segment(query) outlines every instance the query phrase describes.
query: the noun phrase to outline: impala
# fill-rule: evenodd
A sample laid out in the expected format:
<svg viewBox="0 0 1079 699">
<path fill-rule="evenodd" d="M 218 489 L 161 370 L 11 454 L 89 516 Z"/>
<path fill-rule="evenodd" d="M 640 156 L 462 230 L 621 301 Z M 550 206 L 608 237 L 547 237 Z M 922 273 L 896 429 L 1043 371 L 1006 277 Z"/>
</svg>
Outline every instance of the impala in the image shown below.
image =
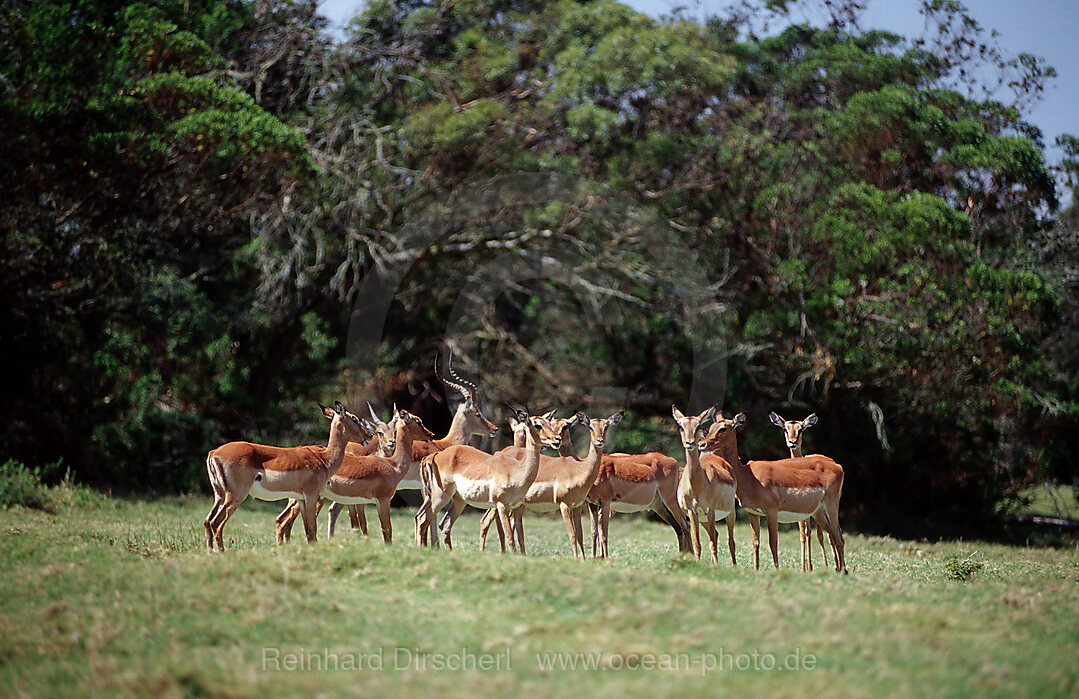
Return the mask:
<svg viewBox="0 0 1079 699">
<path fill-rule="evenodd" d="M 843 469 L 831 459 L 818 455 L 774 461 L 752 461 L 744 465 L 738 454 L 736 430 L 746 423 L 745 413 L 739 413 L 732 419 L 724 419 L 720 413 L 699 446 L 701 450 L 712 452 L 726 460 L 733 468 L 739 502 L 749 515 L 753 538 L 754 566 L 759 569 L 759 517 L 764 516 L 767 521 L 769 540 L 774 565 L 778 568 L 777 538 L 779 522 L 797 522 L 812 516 L 830 535 L 836 557 L 836 570 L 846 572 L 843 540 L 838 519 L 838 507 L 843 485 Z"/>
<path fill-rule="evenodd" d="M 331 420 L 327 446 L 276 447 L 246 442 L 229 442 L 209 452 L 206 461 L 207 472 L 214 492 L 214 503 L 204 522 L 209 550 L 213 551 L 215 540 L 218 549 L 223 550 L 223 529 L 228 520 L 248 495 L 264 500 L 297 499 L 301 504 L 301 512 L 308 541 L 313 543 L 317 539 L 316 504 L 319 493 L 341 465 L 347 443 L 351 440 L 365 444 L 372 436 L 373 428 L 336 401 L 332 409 L 320 404 L 323 414 Z"/>
<path fill-rule="evenodd" d="M 787 421 L 774 412 L 769 412 L 769 418 L 772 423 L 784 431 L 785 439 L 792 458 L 802 457 L 802 433 L 807 429 L 815 425 L 818 419 L 814 412 L 801 421 Z M 812 571 L 812 551 L 811 542 L 812 518 L 799 523 L 799 531 L 802 548 L 802 566 L 803 572 Z M 819 525 L 816 529 L 818 540 L 826 566 L 828 564 L 826 550 L 823 539 L 823 530 Z"/>
<path fill-rule="evenodd" d="M 394 449 L 394 441 L 397 423 L 396 408 L 394 417 L 387 424 L 378 417 L 369 401 L 367 404 L 373 420 L 374 439 L 365 444 L 348 443 L 343 463 L 347 462 L 350 456 L 364 456 L 376 453 L 382 456 L 390 456 Z M 299 500 L 291 499 L 275 519 L 278 545 L 290 540 L 293 521 L 300 511 Z M 353 530 L 361 529 L 363 534 L 367 536 L 367 528 L 363 513 L 363 505 L 357 506 L 359 514 L 358 518 L 353 518 Z M 337 515 L 341 509 L 335 511 L 331 508 L 328 525 L 328 536 L 334 537 Z M 326 499 L 320 497 L 316 507 L 316 515 L 320 513 Z M 288 526 L 283 528 L 282 523 L 287 521 Z"/>
<path fill-rule="evenodd" d="M 727 519 L 728 541 L 732 564 L 736 564 L 734 533 L 736 482 L 732 466 L 720 457 L 710 454 L 702 458 L 699 447 L 705 431 L 704 424 L 714 416 L 715 406 L 696 416 L 684 416 L 676 406 L 672 405 L 672 414 L 679 428 L 686 457 L 686 464 L 679 481 L 678 492 L 679 506 L 689 515 L 691 540 L 694 555 L 699 559 L 702 553 L 699 532 L 699 520 L 704 515 L 706 530 L 709 536 L 712 563 L 718 565 L 717 536 L 715 522 L 717 517 Z"/>
<path fill-rule="evenodd" d="M 504 532 L 511 532 L 509 517 L 511 511 L 520 505 L 538 472 L 541 444 L 557 449 L 561 443 L 560 436 L 543 416 L 533 416 L 524 410 L 517 410 L 517 421 L 526 423 L 526 446 L 523 454 L 512 447 L 490 454 L 466 445 L 451 446 L 424 458 L 420 470 L 426 497 L 416 517 L 417 543 L 425 546 L 431 523 L 441 509 L 452 502 L 448 524 L 442 532 L 447 549 L 452 548 L 450 533 L 453 524 L 466 504 L 486 509 L 494 507 Z M 517 549 L 513 536 L 508 536 L 511 551 Z"/>
<path fill-rule="evenodd" d="M 375 440 L 366 445 L 358 446 L 351 444 L 346 448 L 346 460 L 349 455 L 366 456 L 373 453 L 385 457 L 392 457 L 397 421 L 395 414 L 389 422 L 384 422 L 378 417 L 369 401 L 367 405 L 372 418 L 372 423 L 375 429 Z M 349 506 L 350 523 L 352 531 L 361 531 L 364 537 L 368 536 L 368 530 L 363 505 Z M 328 536 L 332 538 L 335 534 L 337 519 L 344 506 L 332 501 L 328 517 Z M 285 541 L 290 540 L 291 526 L 285 533 Z M 286 508 L 286 512 L 293 507 L 294 503 L 290 501 Z M 319 506 L 320 510 L 324 503 L 324 499 L 320 498 Z M 277 519 L 278 523 L 285 512 L 282 512 Z"/>
<path fill-rule="evenodd" d="M 576 457 L 569 430 L 577 423 L 577 415 L 570 418 L 555 418 L 557 410 L 552 410 L 542 416 L 550 422 L 553 430 L 560 435 L 561 441 L 558 451 L 560 457 Z M 506 551 L 505 535 L 499 522 L 494 509 L 489 509 L 481 520 L 481 550 L 485 549 L 486 537 L 491 521 L 495 524 L 499 537 L 502 553 Z M 526 447 L 526 424 L 518 421 L 512 415 L 508 420 L 513 438 L 513 447 L 522 448 Z M 512 535 L 517 536 L 519 550 L 525 554 L 525 545 L 522 529 L 519 525 L 523 516 L 523 508 L 517 508 L 511 521 Z M 448 523 L 450 516 L 447 511 L 440 524 L 440 530 Z M 540 461 L 541 469 L 545 459 L 550 458 L 541 454 Z"/>
<path fill-rule="evenodd" d="M 552 421 L 552 425 L 561 435 L 560 457 L 541 456 L 537 474 L 524 499 L 523 506 L 515 510 L 514 522 L 521 552 L 525 552 L 521 521 L 524 509 L 540 512 L 560 511 L 568 533 L 575 558 L 585 558 L 581 520 L 581 509 L 598 474 L 607 431 L 623 417 L 625 411 L 620 411 L 605 419 L 590 419 L 579 411 L 572 419 Z M 590 430 L 589 450 L 582 460 L 573 454 L 568 431 L 575 424 L 586 424 Z M 487 513 L 481 524 L 481 549 L 485 543 L 487 532 L 494 518 L 493 513 Z"/>
<path fill-rule="evenodd" d="M 452 369 L 452 353 L 448 359 L 448 371 L 453 380 L 448 380 L 439 373 L 437 355 L 435 361 L 435 373 L 440 381 L 459 392 L 464 400 L 456 409 L 449 429 L 445 437 L 428 441 L 418 440 L 414 441 L 409 469 L 398 485 L 398 490 L 420 490 L 419 464 L 425 456 L 450 446 L 467 444 L 472 434 L 494 437 L 500 429 L 485 416 L 476 403 L 476 386 L 460 376 Z M 359 528 L 366 534 L 366 523 L 362 506 L 349 506 L 349 513 L 353 530 Z M 335 522 L 342 505 L 335 503 L 330 508 L 330 519 Z"/>
<path fill-rule="evenodd" d="M 611 512 L 636 512 L 651 509 L 676 532 L 679 551 L 690 550 L 684 515 L 677 501 L 679 470 L 677 460 L 657 452 L 633 455 L 622 453 L 603 455 L 600 470 L 587 498 L 590 514 L 594 557 L 606 558 L 608 554 L 608 532 Z"/>
<path fill-rule="evenodd" d="M 341 504 L 356 505 L 376 504 L 385 543 L 392 543 L 392 527 L 390 517 L 390 503 L 400 481 L 408 471 L 411 461 L 412 446 L 415 439 L 429 440 L 433 436 L 416 416 L 395 408 L 391 423 L 395 424 L 395 434 L 389 443 L 393 445 L 393 452 L 389 458 L 375 454 L 362 456 L 346 454 L 338 471 L 327 482 L 321 493 L 324 498 Z M 299 509 L 294 507 L 278 516 L 278 541 L 286 538 Z"/>
</svg>

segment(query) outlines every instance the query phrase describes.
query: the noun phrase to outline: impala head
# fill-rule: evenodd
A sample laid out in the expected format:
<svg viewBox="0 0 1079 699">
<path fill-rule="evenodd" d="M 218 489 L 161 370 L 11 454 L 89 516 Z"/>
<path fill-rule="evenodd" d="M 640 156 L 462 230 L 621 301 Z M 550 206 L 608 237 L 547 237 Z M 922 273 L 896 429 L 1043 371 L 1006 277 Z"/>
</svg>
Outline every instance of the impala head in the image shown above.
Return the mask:
<svg viewBox="0 0 1079 699">
<path fill-rule="evenodd" d="M 564 441 L 569 438 L 568 431 L 576 422 L 576 417 L 570 418 L 555 418 L 556 410 L 552 409 L 542 416 L 549 421 L 553 429 L 559 433 Z M 511 415 L 508 419 L 508 423 L 511 429 L 515 446 L 523 446 L 525 443 L 525 423 L 518 420 L 515 416 Z M 510 406 L 511 410 L 517 410 L 511 406 Z"/>
<path fill-rule="evenodd" d="M 720 411 L 704 437 L 698 444 L 698 450 L 713 452 L 722 450 L 730 444 L 732 440 L 736 440 L 736 430 L 746 424 L 747 418 L 745 412 L 740 412 L 732 418 L 725 418 Z"/>
<path fill-rule="evenodd" d="M 620 410 L 606 419 L 600 418 L 590 419 L 583 413 L 578 411 L 574 417 L 574 421 L 587 425 L 590 431 L 590 440 L 592 445 L 598 450 L 602 450 L 605 444 L 607 430 L 621 420 L 624 414 L 624 410 Z"/>
<path fill-rule="evenodd" d="M 811 427 L 817 423 L 817 416 L 813 413 L 809 415 L 804 419 L 800 421 L 791 421 L 785 420 L 775 412 L 771 412 L 768 417 L 772 423 L 784 430 L 786 443 L 789 449 L 793 450 L 801 448 L 802 431 Z"/>
<path fill-rule="evenodd" d="M 335 401 L 333 408 L 318 403 L 325 417 L 338 424 L 343 428 L 348 441 L 358 442 L 364 446 L 375 435 L 376 431 L 375 427 L 365 420 L 348 411 L 339 401 Z"/>
<path fill-rule="evenodd" d="M 369 401 L 367 405 L 372 418 L 376 437 L 378 438 L 379 444 L 379 449 L 384 455 L 388 454 L 392 454 L 396 447 L 396 438 L 398 418 L 397 412 L 395 409 L 393 416 L 389 422 L 383 422 L 376 413 Z"/>
<path fill-rule="evenodd" d="M 672 403 L 672 414 L 676 423 L 678 424 L 684 449 L 691 450 L 695 448 L 704 433 L 704 425 L 715 415 L 715 405 L 694 416 L 686 416 Z"/>
<path fill-rule="evenodd" d="M 398 423 L 398 432 L 395 433 L 395 438 L 402 440 L 421 441 L 430 441 L 434 439 L 434 434 L 426 428 L 421 419 L 417 416 L 405 410 L 395 409 L 393 422 Z"/>
<path fill-rule="evenodd" d="M 531 432 L 534 440 L 549 448 L 556 450 L 560 448 L 562 441 L 561 433 L 553 426 L 549 418 L 544 415 L 532 415 L 525 409 L 515 409 L 514 414 L 515 421 Z M 552 410 L 547 415 L 553 414 Z"/>
<path fill-rule="evenodd" d="M 570 432 L 573 426 L 580 422 L 577 414 L 567 418 L 555 418 L 556 410 L 552 410 L 542 416 L 549 421 L 552 427 L 560 436 L 563 444 L 571 439 Z"/>
<path fill-rule="evenodd" d="M 498 434 L 499 428 L 487 418 L 483 414 L 476 403 L 476 386 L 470 382 L 457 375 L 452 368 L 452 353 L 448 359 L 448 370 L 451 380 L 440 375 L 438 368 L 438 357 L 435 358 L 435 374 L 445 384 L 461 393 L 464 402 L 457 409 L 457 414 L 463 415 L 465 422 L 465 428 L 468 433 L 486 435 L 493 437 Z"/>
</svg>

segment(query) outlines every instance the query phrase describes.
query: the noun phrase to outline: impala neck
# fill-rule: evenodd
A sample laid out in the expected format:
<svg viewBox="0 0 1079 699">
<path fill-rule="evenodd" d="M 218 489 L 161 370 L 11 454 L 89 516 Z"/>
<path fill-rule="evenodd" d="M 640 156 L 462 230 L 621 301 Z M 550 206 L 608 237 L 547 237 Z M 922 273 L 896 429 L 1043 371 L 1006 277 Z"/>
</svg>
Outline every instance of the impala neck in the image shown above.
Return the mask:
<svg viewBox="0 0 1079 699">
<path fill-rule="evenodd" d="M 578 458 L 570 438 L 570 427 L 568 425 L 561 430 L 561 437 L 562 441 L 558 451 L 560 457 L 566 458 L 564 457 Z M 590 441 L 590 448 L 588 454 L 590 457 L 591 455 L 593 448 Z"/>
<path fill-rule="evenodd" d="M 331 420 L 330 430 L 330 434 L 327 446 L 326 461 L 330 477 L 336 474 L 342 463 L 348 441 L 346 429 L 341 417 L 336 416 Z"/>
<path fill-rule="evenodd" d="M 594 483 L 599 474 L 602 461 L 603 449 L 595 446 L 590 434 L 589 445 L 589 450 L 586 456 L 583 464 L 586 470 L 587 479 L 586 483 Z M 567 441 L 567 434 L 563 431 L 563 448 Z"/>
<path fill-rule="evenodd" d="M 700 470 L 700 453 L 695 442 L 693 448 L 685 448 L 686 460 L 684 474 L 687 478 L 696 476 Z"/>
<path fill-rule="evenodd" d="M 434 444 L 441 450 L 449 446 L 468 444 L 470 435 L 466 428 L 467 419 L 466 414 L 467 409 L 464 403 L 461 403 L 456 410 L 447 434 L 443 439 L 434 440 Z"/>
<path fill-rule="evenodd" d="M 539 440 L 537 439 L 538 431 L 530 425 L 525 428 L 526 445 L 525 443 L 526 452 L 522 464 L 523 469 L 526 475 L 524 480 L 534 480 L 538 470 L 541 450 L 542 446 Z"/>
<path fill-rule="evenodd" d="M 408 428 L 403 419 L 398 424 L 395 436 L 395 449 L 390 458 L 394 465 L 394 470 L 400 473 L 406 472 L 411 467 L 412 461 L 412 446 L 415 439 L 411 436 Z"/>
<path fill-rule="evenodd" d="M 713 452 L 713 453 L 727 461 L 730 465 L 736 468 L 745 467 L 738 454 L 738 446 L 736 434 L 732 430 L 731 435 L 728 440 Z"/>
</svg>

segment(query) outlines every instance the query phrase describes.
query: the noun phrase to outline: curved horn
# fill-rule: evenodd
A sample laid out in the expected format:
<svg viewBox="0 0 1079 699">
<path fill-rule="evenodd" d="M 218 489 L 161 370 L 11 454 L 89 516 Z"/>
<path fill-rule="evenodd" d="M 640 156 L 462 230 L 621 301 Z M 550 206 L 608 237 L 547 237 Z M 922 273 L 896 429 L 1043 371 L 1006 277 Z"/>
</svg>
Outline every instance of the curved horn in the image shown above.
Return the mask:
<svg viewBox="0 0 1079 699">
<path fill-rule="evenodd" d="M 452 352 L 448 355 L 447 366 L 449 372 L 452 378 L 465 385 L 468 391 L 467 398 L 474 403 L 478 387 L 473 383 L 457 374 L 452 367 Z"/>
<path fill-rule="evenodd" d="M 438 365 L 438 356 L 436 353 L 435 368 L 435 373 L 437 378 L 445 384 L 460 392 L 466 401 L 474 402 L 474 396 L 468 387 L 460 383 L 457 383 L 441 375 Z M 454 373 L 451 366 L 450 371 L 451 376 L 460 380 Z M 452 361 L 452 353 L 449 360 Z"/>
<path fill-rule="evenodd" d="M 382 421 L 377 415 L 369 401 L 367 401 L 367 405 L 369 409 L 370 413 L 376 424 L 380 424 Z"/>
</svg>

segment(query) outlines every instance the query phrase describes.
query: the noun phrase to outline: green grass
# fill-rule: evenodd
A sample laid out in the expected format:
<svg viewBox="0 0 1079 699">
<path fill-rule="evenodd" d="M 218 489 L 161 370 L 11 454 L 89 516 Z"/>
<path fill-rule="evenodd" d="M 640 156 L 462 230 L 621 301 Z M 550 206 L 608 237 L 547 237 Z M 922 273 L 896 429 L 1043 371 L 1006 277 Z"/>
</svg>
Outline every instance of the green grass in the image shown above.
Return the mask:
<svg viewBox="0 0 1079 699">
<path fill-rule="evenodd" d="M 468 514 L 457 523 L 455 551 L 417 549 L 411 539 L 412 512 L 394 511 L 395 545 L 348 534 L 309 547 L 298 528 L 290 546 L 273 545 L 273 506 L 247 501 L 226 528 L 227 553 L 206 553 L 202 523 L 210 498 L 175 498 L 150 502 L 113 499 L 69 487 L 53 490 L 54 513 L 19 507 L 0 510 L 0 689 L 14 695 L 118 694 L 264 696 L 425 694 L 478 695 L 527 694 L 585 696 L 598 690 L 637 696 L 739 692 L 754 695 L 1072 695 L 1079 690 L 1079 555 L 1074 548 L 1043 549 L 1011 547 L 972 541 L 928 543 L 847 534 L 848 576 L 819 568 L 810 575 L 797 572 L 797 531 L 781 532 L 781 570 L 752 570 L 748 524 L 737 527 L 739 567 L 722 558 L 718 567 L 676 554 L 668 527 L 622 514 L 611 521 L 611 561 L 573 561 L 560 519 L 526 517 L 529 557 L 478 551 L 478 515 Z M 598 669 L 542 669 L 538 662 L 548 653 L 592 653 Z M 340 667 L 360 663 L 367 669 L 287 670 L 288 662 L 323 663 L 330 655 Z M 499 663 L 502 669 L 454 671 L 435 666 L 463 658 L 470 663 Z M 965 581 L 956 580 L 954 561 L 980 562 Z M 416 669 L 416 657 L 425 654 L 428 668 Z"/>
</svg>

